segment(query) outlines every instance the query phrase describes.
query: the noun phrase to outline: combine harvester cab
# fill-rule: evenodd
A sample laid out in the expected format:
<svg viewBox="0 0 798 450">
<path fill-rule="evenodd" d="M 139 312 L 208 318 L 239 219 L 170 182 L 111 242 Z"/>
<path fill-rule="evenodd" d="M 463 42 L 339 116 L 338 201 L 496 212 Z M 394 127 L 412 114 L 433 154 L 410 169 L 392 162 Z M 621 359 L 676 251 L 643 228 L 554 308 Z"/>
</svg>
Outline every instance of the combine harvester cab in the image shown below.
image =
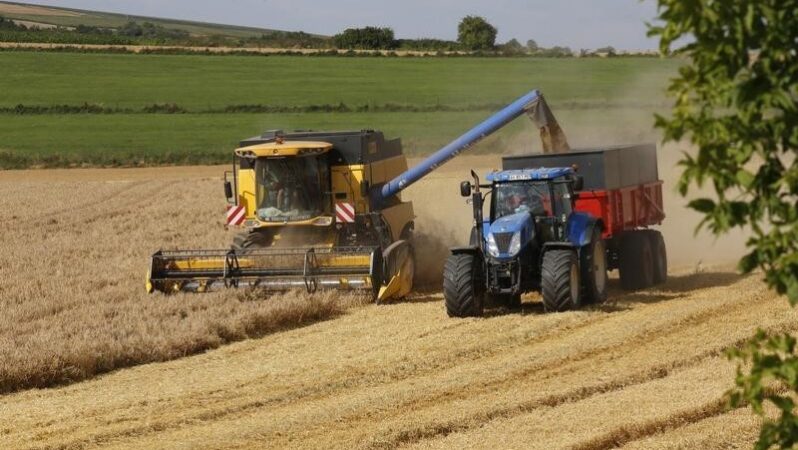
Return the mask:
<svg viewBox="0 0 798 450">
<path fill-rule="evenodd" d="M 412 290 L 415 265 L 413 243 L 414 217 L 412 203 L 401 201 L 400 192 L 525 112 L 537 125 L 546 151 L 565 151 L 568 147 L 565 137 L 540 93 L 532 90 L 409 170 L 399 140 L 386 140 L 381 132 L 368 130 L 356 132 L 294 132 L 270 131 L 261 136 L 245 140 L 236 151 L 233 170 L 225 174 L 225 193 L 228 201 L 227 224 L 248 230 L 236 238 L 231 248 L 225 250 L 158 251 L 153 255 L 147 279 L 147 291 L 175 292 L 182 291 L 203 292 L 222 287 L 256 287 L 279 290 L 305 287 L 310 293 L 319 288 L 359 289 L 368 291 L 378 301 L 404 297 Z"/>
</svg>

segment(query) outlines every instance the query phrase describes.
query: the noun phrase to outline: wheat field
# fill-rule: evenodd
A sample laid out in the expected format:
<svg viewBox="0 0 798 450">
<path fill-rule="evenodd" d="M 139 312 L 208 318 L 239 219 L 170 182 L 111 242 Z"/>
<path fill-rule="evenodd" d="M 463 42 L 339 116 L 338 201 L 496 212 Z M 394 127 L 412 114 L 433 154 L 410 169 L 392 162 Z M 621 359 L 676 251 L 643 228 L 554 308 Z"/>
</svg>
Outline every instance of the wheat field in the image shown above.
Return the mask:
<svg viewBox="0 0 798 450">
<path fill-rule="evenodd" d="M 538 297 L 526 295 L 521 312 L 491 308 L 484 319 L 448 320 L 434 282 L 444 247 L 461 242 L 468 234 L 470 211 L 457 195 L 457 182 L 473 167 L 498 167 L 497 157 L 462 157 L 410 189 L 407 196 L 415 201 L 419 236 L 427 241 L 421 265 L 432 284 L 403 302 L 377 306 L 335 292 L 312 296 L 296 292 L 265 297 L 233 291 L 201 295 L 147 295 L 143 288 L 148 255 L 159 248 L 224 248 L 233 234 L 224 230 L 221 167 L 0 172 L 0 222 L 4 225 L 0 254 L 0 439 L 3 448 L 155 447 L 160 448 L 616 448 L 745 448 L 756 439 L 759 423 L 747 409 L 727 410 L 724 393 L 732 384 L 734 368 L 722 351 L 745 340 L 758 327 L 776 331 L 795 331 L 798 316 L 782 298 L 767 290 L 757 274 L 741 278 L 723 260 L 741 249 L 738 237 L 717 241 L 693 235 L 689 226 L 698 218 L 681 211 L 682 200 L 668 192 L 665 209 L 671 216 L 663 226 L 673 264 L 670 281 L 656 289 L 624 294 L 613 279 L 608 303 L 567 313 L 544 315 Z M 666 155 L 661 167 L 671 167 Z"/>
</svg>

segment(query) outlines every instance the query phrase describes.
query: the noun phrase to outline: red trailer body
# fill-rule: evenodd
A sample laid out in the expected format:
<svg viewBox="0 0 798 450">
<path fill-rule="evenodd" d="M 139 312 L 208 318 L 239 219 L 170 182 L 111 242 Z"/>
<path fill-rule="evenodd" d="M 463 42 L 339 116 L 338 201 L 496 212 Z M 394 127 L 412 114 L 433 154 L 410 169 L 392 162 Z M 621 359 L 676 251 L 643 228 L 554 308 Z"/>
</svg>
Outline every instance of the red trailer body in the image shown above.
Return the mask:
<svg viewBox="0 0 798 450">
<path fill-rule="evenodd" d="M 662 180 L 650 183 L 609 190 L 595 190 L 579 192 L 575 204 L 575 209 L 602 219 L 604 226 L 602 238 L 609 239 L 624 231 L 647 227 L 660 224 L 665 217 L 663 205 L 662 188 Z"/>
</svg>

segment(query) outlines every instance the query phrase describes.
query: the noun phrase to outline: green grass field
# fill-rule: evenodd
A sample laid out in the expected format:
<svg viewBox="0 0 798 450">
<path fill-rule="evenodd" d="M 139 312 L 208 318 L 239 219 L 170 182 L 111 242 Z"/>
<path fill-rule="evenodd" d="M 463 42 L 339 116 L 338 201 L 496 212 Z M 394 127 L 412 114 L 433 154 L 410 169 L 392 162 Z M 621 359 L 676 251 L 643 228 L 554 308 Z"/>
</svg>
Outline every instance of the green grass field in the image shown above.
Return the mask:
<svg viewBox="0 0 798 450">
<path fill-rule="evenodd" d="M 410 154 L 422 154 L 434 150 L 489 115 L 484 104 L 504 104 L 533 88 L 542 89 L 574 145 L 588 145 L 600 138 L 603 143 L 654 138 L 652 113 L 667 104 L 663 93 L 668 77 L 674 73 L 679 61 L 644 58 L 612 59 L 410 58 L 368 58 L 122 55 L 30 52 L 0 52 L 0 107 L 89 103 L 137 110 L 155 103 L 174 103 L 187 110 L 188 114 L 80 114 L 0 115 L 0 167 L 55 166 L 82 164 L 115 165 L 173 163 L 206 163 L 227 161 L 236 141 L 270 128 L 355 129 L 370 128 L 383 130 L 387 135 L 402 137 Z M 298 114 L 208 113 L 233 105 L 299 106 L 342 103 L 348 105 L 456 106 L 484 105 L 472 111 L 448 112 L 313 113 Z M 521 132 L 533 133 L 527 120 L 520 120 L 494 138 L 480 145 L 475 151 L 500 151 L 531 144 L 517 138 Z"/>
</svg>

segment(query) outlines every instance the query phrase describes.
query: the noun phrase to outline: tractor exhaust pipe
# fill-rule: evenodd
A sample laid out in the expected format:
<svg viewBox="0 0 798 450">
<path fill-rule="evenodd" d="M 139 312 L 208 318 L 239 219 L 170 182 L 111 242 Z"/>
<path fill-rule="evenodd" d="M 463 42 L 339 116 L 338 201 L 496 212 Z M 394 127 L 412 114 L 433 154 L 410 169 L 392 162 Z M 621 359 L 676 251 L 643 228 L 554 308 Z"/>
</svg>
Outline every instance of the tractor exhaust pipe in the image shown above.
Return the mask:
<svg viewBox="0 0 798 450">
<path fill-rule="evenodd" d="M 480 181 L 478 176 L 475 171 L 471 170 L 471 174 L 474 181 L 474 186 L 472 194 L 473 215 L 475 222 L 475 226 L 477 233 L 477 240 L 480 251 L 484 252 L 483 225 L 483 198 L 480 189 Z"/>
</svg>

